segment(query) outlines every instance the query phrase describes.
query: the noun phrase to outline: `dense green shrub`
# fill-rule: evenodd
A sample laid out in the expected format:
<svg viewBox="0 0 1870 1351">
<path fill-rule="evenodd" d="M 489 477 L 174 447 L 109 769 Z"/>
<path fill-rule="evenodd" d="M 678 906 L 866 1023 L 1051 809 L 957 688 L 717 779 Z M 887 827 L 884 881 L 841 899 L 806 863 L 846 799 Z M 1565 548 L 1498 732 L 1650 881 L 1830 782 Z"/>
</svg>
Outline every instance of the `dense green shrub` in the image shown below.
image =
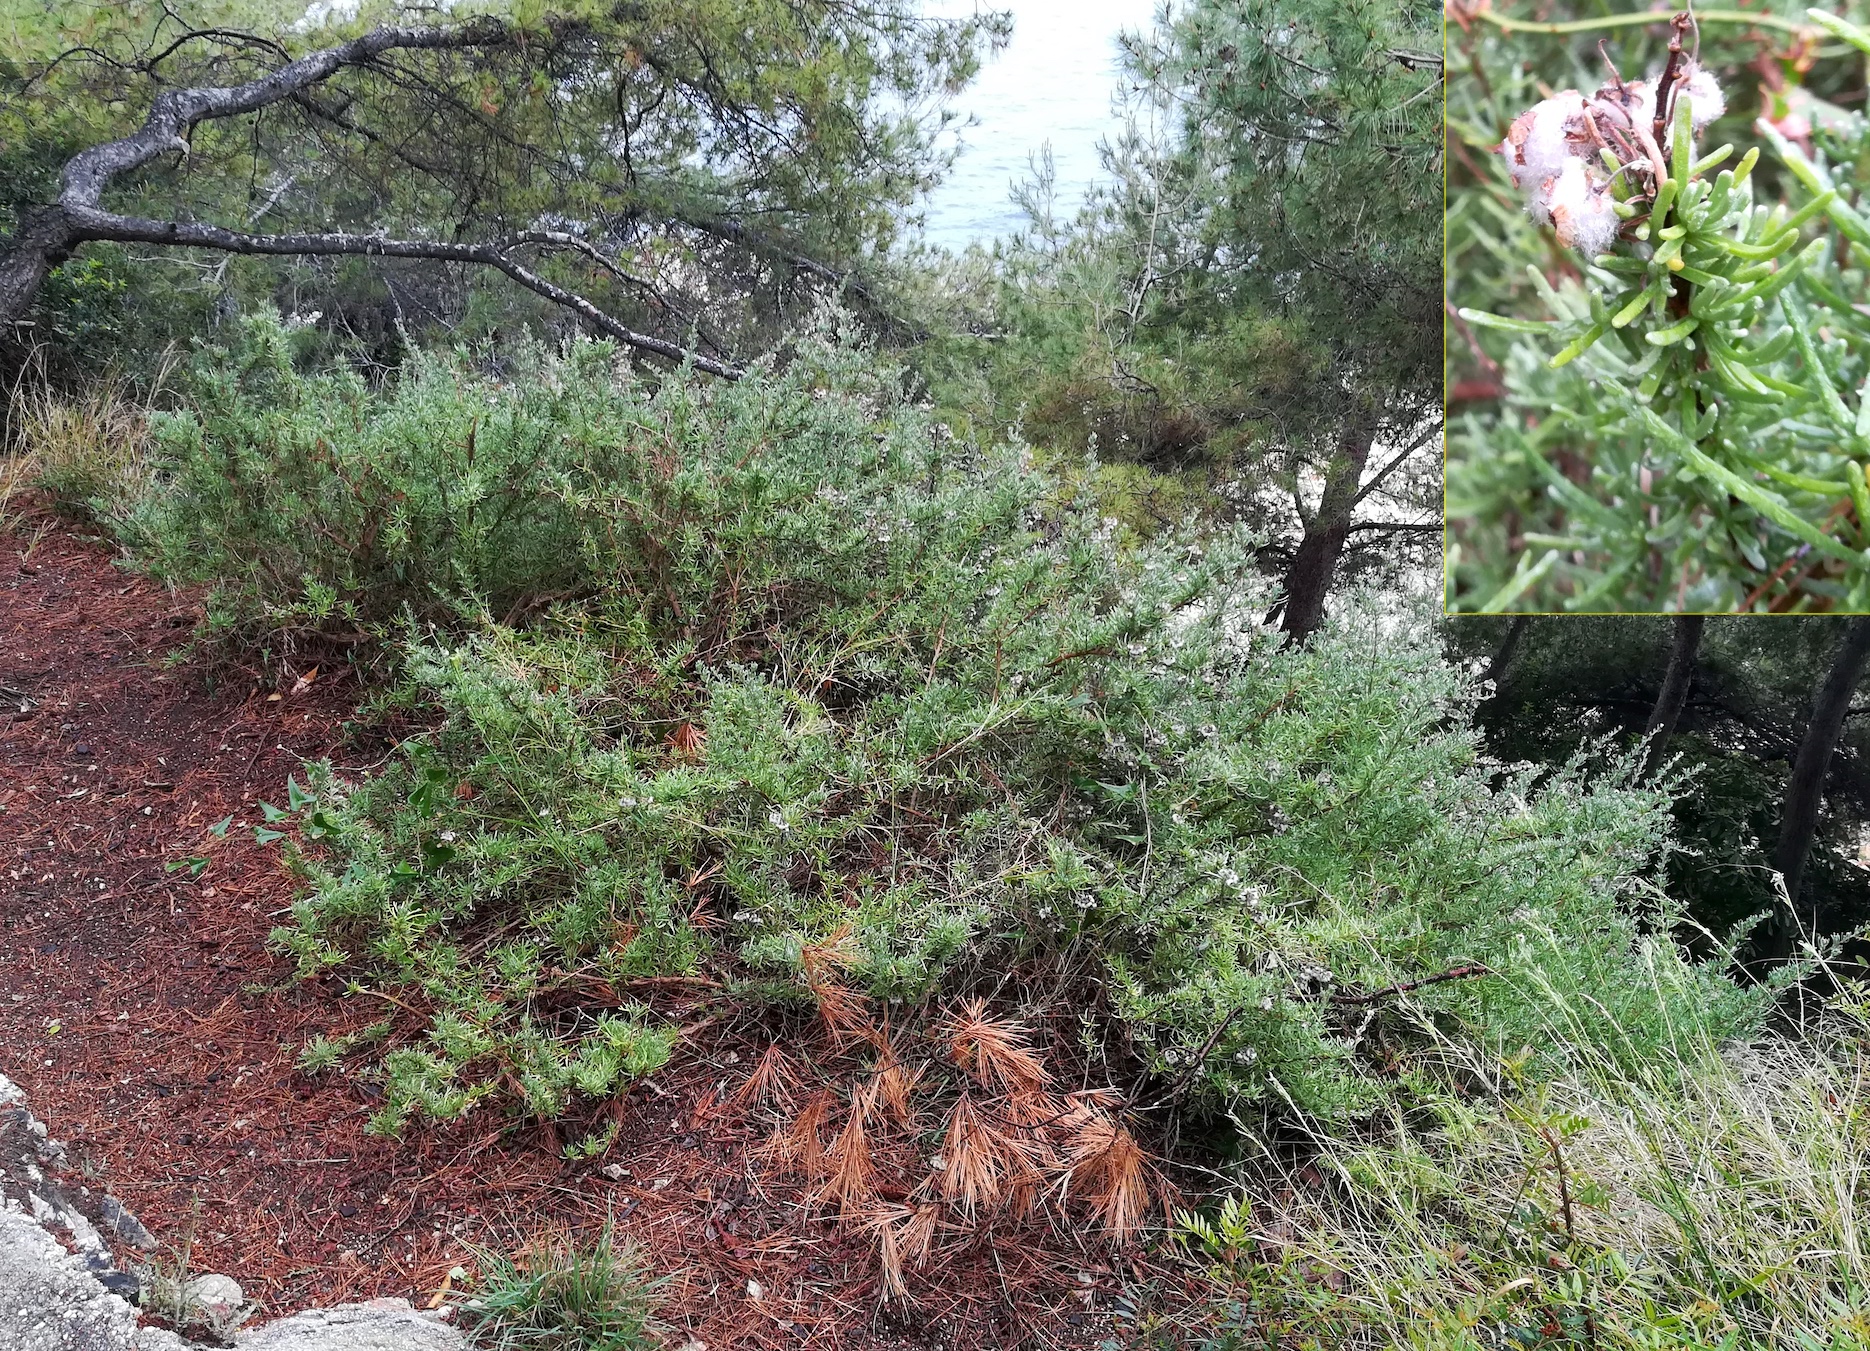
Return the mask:
<svg viewBox="0 0 1870 1351">
<path fill-rule="evenodd" d="M 300 627 L 373 625 L 399 615 L 456 624 L 487 614 L 509 617 L 551 596 L 577 594 L 595 581 L 558 488 L 571 471 L 601 479 L 622 440 L 614 419 L 627 414 L 628 402 L 608 378 L 609 349 L 579 346 L 566 366 L 528 354 L 499 399 L 466 394 L 464 370 L 442 358 L 414 356 L 409 373 L 383 396 L 347 368 L 309 375 L 298 369 L 299 347 L 315 337 L 266 315 L 244 318 L 232 345 L 203 347 L 179 378 L 183 410 L 154 418 L 150 458 L 164 488 L 118 521 L 144 566 L 167 580 L 214 583 L 211 613 L 218 627 L 249 633 Z"/>
<path fill-rule="evenodd" d="M 1681 959 L 1659 938 L 1677 916 L 1635 880 L 1665 837 L 1667 797 L 1616 768 L 1589 781 L 1580 765 L 1544 776 L 1485 760 L 1468 725 L 1465 677 L 1438 657 L 1419 616 L 1358 605 L 1308 649 L 1285 648 L 1257 621 L 1265 606 L 1245 540 L 1222 533 L 1119 548 L 1112 523 L 1060 501 L 1018 448 L 959 445 L 863 351 L 823 345 L 788 371 L 712 388 L 673 380 L 652 393 L 612 382 L 598 351 L 546 362 L 524 389 L 429 366 L 356 416 L 357 433 L 387 459 L 415 463 L 439 443 L 433 428 L 517 426 L 541 398 L 588 414 L 535 454 L 559 467 L 535 492 L 583 592 L 522 629 L 490 623 L 465 637 L 418 625 L 406 634 L 403 700 L 431 724 L 374 777 L 350 786 L 321 771 L 302 810 L 309 889 L 277 936 L 308 971 L 337 967 L 407 987 L 433 1015 L 428 1041 L 391 1052 L 384 1130 L 415 1114 L 453 1117 L 498 1091 L 554 1116 L 657 1067 L 671 1046 L 627 993 L 636 977 L 703 972 L 733 998 L 809 1002 L 827 970 L 904 1014 L 1003 973 L 1051 971 L 1050 987 L 1085 1007 L 1093 1049 L 1113 1019 L 1150 1070 L 1177 1077 L 1206 1049 L 1199 1089 L 1217 1109 L 1288 1099 L 1329 1118 L 1371 1107 L 1412 1036 L 1380 990 L 1476 962 L 1497 973 L 1428 986 L 1417 1006 L 1503 1044 L 1551 1045 L 1524 1004 L 1531 989 L 1567 991 L 1607 1037 L 1640 1061 L 1671 1033 L 1629 1002 L 1633 973 Z M 1711 968 L 1684 968 L 1677 1020 L 1721 1032 L 1749 1027 L 1760 1005 Z M 308 502 L 339 492 L 337 451 L 301 469 Z"/>
</svg>

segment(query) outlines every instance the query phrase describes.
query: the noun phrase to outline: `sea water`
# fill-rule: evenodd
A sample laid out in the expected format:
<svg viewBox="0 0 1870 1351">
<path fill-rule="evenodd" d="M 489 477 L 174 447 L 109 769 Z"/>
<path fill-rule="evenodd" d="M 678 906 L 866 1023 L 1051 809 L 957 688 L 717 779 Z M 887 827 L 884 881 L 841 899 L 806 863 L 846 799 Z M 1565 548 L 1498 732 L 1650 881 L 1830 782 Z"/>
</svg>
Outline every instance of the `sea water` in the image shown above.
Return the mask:
<svg viewBox="0 0 1870 1351">
<path fill-rule="evenodd" d="M 1010 197 L 1016 184 L 1035 178 L 1034 162 L 1049 145 L 1055 169 L 1054 214 L 1062 220 L 1070 218 L 1100 170 L 1099 143 L 1120 129 L 1113 105 L 1120 77 L 1117 43 L 1118 34 L 1151 26 L 1155 0 L 982 0 L 978 8 L 1011 10 L 1014 27 L 1008 47 L 985 61 L 980 75 L 956 100 L 956 109 L 975 122 L 948 133 L 959 141 L 959 156 L 949 176 L 925 203 L 928 242 L 957 251 L 1021 229 L 1027 221 Z M 971 13 L 978 7 L 969 0 L 929 0 L 929 13 L 947 16 Z"/>
</svg>

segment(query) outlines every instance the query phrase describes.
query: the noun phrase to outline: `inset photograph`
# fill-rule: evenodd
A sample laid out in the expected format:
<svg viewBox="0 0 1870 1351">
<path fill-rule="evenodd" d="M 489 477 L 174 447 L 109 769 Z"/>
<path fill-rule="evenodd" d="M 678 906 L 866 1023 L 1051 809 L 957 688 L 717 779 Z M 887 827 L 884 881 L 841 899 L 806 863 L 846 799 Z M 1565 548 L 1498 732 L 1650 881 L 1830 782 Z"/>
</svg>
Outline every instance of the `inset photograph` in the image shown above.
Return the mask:
<svg viewBox="0 0 1870 1351">
<path fill-rule="evenodd" d="M 1870 17 L 1790 5 L 1675 13 L 1457 0 L 1449 6 L 1445 236 L 1447 414 L 1445 608 L 1451 613 L 1870 613 L 1870 203 L 1870 124 L 1864 116 Z"/>
</svg>

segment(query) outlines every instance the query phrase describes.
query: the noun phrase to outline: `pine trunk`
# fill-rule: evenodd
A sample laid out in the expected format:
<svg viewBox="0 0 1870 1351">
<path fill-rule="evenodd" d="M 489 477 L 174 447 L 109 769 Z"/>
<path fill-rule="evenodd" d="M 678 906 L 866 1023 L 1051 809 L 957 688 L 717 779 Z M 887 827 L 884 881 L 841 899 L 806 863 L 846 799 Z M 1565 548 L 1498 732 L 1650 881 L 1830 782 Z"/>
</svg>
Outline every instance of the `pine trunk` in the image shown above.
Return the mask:
<svg viewBox="0 0 1870 1351">
<path fill-rule="evenodd" d="M 1532 617 L 1521 615 L 1511 620 L 1507 632 L 1490 662 L 1483 679 L 1492 686 L 1496 696 L 1499 692 L 1500 684 L 1530 625 Z"/>
<path fill-rule="evenodd" d="M 1777 917 L 1770 932 L 1762 936 L 1759 946 L 1762 956 L 1781 960 L 1791 956 L 1802 933 L 1817 936 L 1816 906 L 1801 908 L 1802 877 L 1816 831 L 1826 775 L 1852 696 L 1870 656 L 1870 617 L 1850 619 L 1831 667 L 1815 699 L 1810 722 L 1800 744 L 1784 802 L 1780 835 L 1773 866 L 1783 879 L 1791 913 Z"/>
<path fill-rule="evenodd" d="M 0 255 L 0 331 L 25 320 L 50 272 L 68 257 L 73 243 L 64 212 L 56 207 L 30 209 L 22 214 L 21 226 L 4 255 Z"/>
<path fill-rule="evenodd" d="M 1317 512 L 1305 523 L 1304 534 L 1288 568 L 1284 582 L 1285 601 L 1281 625 L 1291 643 L 1303 644 L 1323 622 L 1326 598 L 1351 527 L 1358 492 L 1374 439 L 1374 418 L 1355 417 L 1345 426 L 1327 470 L 1325 485 Z"/>
<path fill-rule="evenodd" d="M 1653 776 L 1661 765 L 1691 688 L 1699 646 L 1705 625 L 1703 616 L 1679 616 L 1673 620 L 1671 649 L 1663 683 L 1644 733 L 1646 749 L 1641 775 L 1646 780 Z"/>
</svg>

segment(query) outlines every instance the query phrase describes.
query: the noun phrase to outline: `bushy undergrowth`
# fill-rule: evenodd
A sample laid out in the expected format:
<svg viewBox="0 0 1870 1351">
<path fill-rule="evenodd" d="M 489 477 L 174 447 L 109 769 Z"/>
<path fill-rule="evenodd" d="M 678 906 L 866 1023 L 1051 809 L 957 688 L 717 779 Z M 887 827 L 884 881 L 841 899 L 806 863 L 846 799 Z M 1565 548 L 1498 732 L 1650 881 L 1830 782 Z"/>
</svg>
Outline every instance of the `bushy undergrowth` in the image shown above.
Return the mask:
<svg viewBox="0 0 1870 1351">
<path fill-rule="evenodd" d="M 150 457 L 163 489 L 117 514 L 116 523 L 146 569 L 169 581 L 213 584 L 213 629 L 236 638 L 320 628 L 364 630 L 404 616 L 457 628 L 487 618 L 512 620 L 552 601 L 591 593 L 616 570 L 587 551 L 567 489 L 629 472 L 616 458 L 630 450 L 668 454 L 633 437 L 628 422 L 635 404 L 625 385 L 610 378 L 614 354 L 607 347 L 577 346 L 563 363 L 523 352 L 507 383 L 483 386 L 464 364 L 416 353 L 408 375 L 383 393 L 346 368 L 306 375 L 298 369 L 299 335 L 269 315 L 245 318 L 231 346 L 204 348 L 180 375 L 182 409 L 153 418 Z"/>
<path fill-rule="evenodd" d="M 1615 1349 L 1760 1348 L 1837 1351 L 1870 1345 L 1870 1218 L 1862 1211 L 1870 1108 L 1870 1027 L 1861 1004 L 1845 1000 L 1800 1034 L 1723 1045 L 1696 1028 L 1678 1027 L 1667 1057 L 1646 1069 L 1602 1052 L 1597 1030 L 1577 1023 L 1570 1002 L 1550 997 L 1548 1036 L 1572 1047 L 1568 1069 L 1548 1081 L 1532 1071 L 1523 1053 L 1496 1059 L 1444 1042 L 1451 1077 L 1468 1091 L 1435 1096 L 1433 1109 L 1359 1139 L 1323 1137 L 1306 1171 L 1182 1223 L 1187 1246 L 1208 1258 L 1232 1302 L 1233 1346 L 1400 1347 L 1453 1351 L 1510 1345 Z M 1670 1017 L 1684 992 L 1658 967 L 1644 992 L 1654 1017 Z"/>
<path fill-rule="evenodd" d="M 745 1005 L 821 1002 L 829 973 L 900 1020 L 1013 974 L 1080 1008 L 1097 1073 L 1173 1078 L 1219 1111 L 1289 1101 L 1330 1121 L 1377 1107 L 1420 1032 L 1391 1011 L 1392 986 L 1448 974 L 1416 995 L 1425 1010 L 1503 1044 L 1539 1040 L 1519 989 L 1530 979 L 1570 992 L 1641 1060 L 1666 1039 L 1666 1023 L 1630 1003 L 1631 972 L 1678 955 L 1641 935 L 1679 918 L 1635 880 L 1665 838 L 1667 797 L 1618 767 L 1546 775 L 1486 762 L 1468 725 L 1464 678 L 1439 657 L 1418 618 L 1347 602 L 1341 624 L 1304 650 L 1284 648 L 1256 622 L 1266 603 L 1245 539 L 1219 531 L 1123 548 L 1116 527 L 1059 493 L 1019 447 L 958 444 L 866 352 L 825 342 L 786 370 L 719 387 L 672 380 L 651 391 L 614 379 L 605 348 L 578 347 L 506 385 L 430 359 L 384 393 L 294 372 L 277 329 L 260 326 L 158 437 L 162 490 L 125 525 L 159 570 L 234 578 L 227 593 L 249 621 L 346 623 L 403 615 L 401 701 L 431 727 L 361 784 L 320 773 L 300 807 L 308 890 L 277 937 L 307 972 L 334 967 L 397 987 L 431 1018 L 427 1041 L 391 1050 L 381 1130 L 503 1097 L 551 1117 L 604 1098 L 671 1055 L 673 1037 L 631 999 L 633 980 L 695 975 Z M 1718 1034 L 1750 1028 L 1761 1003 L 1709 968 L 1680 967 L 1684 1010 Z"/>
</svg>

